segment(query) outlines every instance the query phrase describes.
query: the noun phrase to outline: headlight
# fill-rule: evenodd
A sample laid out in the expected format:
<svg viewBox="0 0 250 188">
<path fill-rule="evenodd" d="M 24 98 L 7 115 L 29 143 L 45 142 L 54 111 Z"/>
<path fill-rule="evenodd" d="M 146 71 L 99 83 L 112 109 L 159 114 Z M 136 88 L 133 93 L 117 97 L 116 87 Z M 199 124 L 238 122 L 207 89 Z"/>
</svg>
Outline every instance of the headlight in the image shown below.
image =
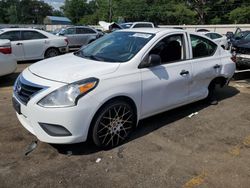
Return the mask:
<svg viewBox="0 0 250 188">
<path fill-rule="evenodd" d="M 88 79 L 87 79 L 70 84 L 62 87 L 56 90 L 49 94 L 38 102 L 38 106 L 39 105 L 43 107 L 68 107 L 75 106 L 80 97 L 84 96 L 86 94 L 92 90 L 97 86 L 99 80 L 95 78 L 90 78 Z"/>
</svg>

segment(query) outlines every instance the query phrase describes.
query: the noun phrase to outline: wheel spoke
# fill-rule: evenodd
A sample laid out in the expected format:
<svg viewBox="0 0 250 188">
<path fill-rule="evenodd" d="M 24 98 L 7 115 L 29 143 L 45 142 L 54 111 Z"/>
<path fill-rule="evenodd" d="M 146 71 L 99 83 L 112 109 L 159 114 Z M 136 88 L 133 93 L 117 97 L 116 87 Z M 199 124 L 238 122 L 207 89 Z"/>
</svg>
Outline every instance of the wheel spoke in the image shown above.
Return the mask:
<svg viewBox="0 0 250 188">
<path fill-rule="evenodd" d="M 110 128 L 110 127 L 106 125 L 101 122 L 99 123 L 104 126 L 103 127 L 103 128 L 100 129 L 97 133 L 98 133 L 104 130 L 105 128 L 109 130 Z"/>
</svg>

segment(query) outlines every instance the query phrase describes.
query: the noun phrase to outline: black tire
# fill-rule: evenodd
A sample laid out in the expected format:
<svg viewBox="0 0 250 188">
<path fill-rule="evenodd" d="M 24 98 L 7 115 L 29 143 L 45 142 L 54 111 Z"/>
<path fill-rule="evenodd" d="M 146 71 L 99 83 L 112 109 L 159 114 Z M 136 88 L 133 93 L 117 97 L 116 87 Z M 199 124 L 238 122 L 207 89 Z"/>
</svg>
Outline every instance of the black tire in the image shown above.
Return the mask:
<svg viewBox="0 0 250 188">
<path fill-rule="evenodd" d="M 215 81 L 213 81 L 209 84 L 208 89 L 208 95 L 205 99 L 206 102 L 210 104 L 214 99 L 215 101 L 215 94 L 214 96 L 216 85 Z"/>
<path fill-rule="evenodd" d="M 45 54 L 45 58 L 49 58 L 57 56 L 60 54 L 59 50 L 56 48 L 50 48 L 46 50 Z"/>
<path fill-rule="evenodd" d="M 136 123 L 136 114 L 130 104 L 124 101 L 116 100 L 112 101 L 103 107 L 97 114 L 93 122 L 92 131 L 92 138 L 95 145 L 102 148 L 112 148 L 119 145 L 127 139 L 132 131 L 135 127 Z"/>
</svg>

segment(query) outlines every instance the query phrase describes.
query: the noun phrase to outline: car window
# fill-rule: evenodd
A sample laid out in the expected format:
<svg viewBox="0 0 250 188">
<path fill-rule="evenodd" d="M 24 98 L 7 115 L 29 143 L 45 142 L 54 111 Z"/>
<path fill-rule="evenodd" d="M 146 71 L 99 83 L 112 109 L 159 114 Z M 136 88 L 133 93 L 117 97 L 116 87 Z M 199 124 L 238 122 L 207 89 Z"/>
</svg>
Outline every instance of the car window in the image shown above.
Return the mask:
<svg viewBox="0 0 250 188">
<path fill-rule="evenodd" d="M 79 34 L 95 34 L 96 32 L 90 28 L 76 28 L 76 33 Z"/>
<path fill-rule="evenodd" d="M 39 39 L 43 39 L 47 38 L 47 37 L 40 33 L 36 31 L 22 31 L 22 40 L 32 40 Z"/>
<path fill-rule="evenodd" d="M 193 56 L 193 58 L 199 58 L 203 57 L 212 56 L 215 52 L 217 48 L 217 45 L 211 41 L 208 40 L 208 39 L 198 36 L 194 35 L 190 35 L 192 48 Z"/>
<path fill-rule="evenodd" d="M 247 35 L 246 35 L 245 39 L 250 40 L 250 34 L 249 34 Z"/>
<path fill-rule="evenodd" d="M 211 33 L 207 33 L 204 35 L 210 38 L 213 39 L 211 35 Z"/>
<path fill-rule="evenodd" d="M 11 41 L 16 41 L 20 40 L 20 31 L 10 31 L 8 32 L 7 32 L 0 34 L 0 39 L 9 39 Z"/>
<path fill-rule="evenodd" d="M 160 55 L 161 59 L 161 62 L 164 63 L 174 62 L 184 60 L 186 59 L 185 51 L 184 36 L 183 34 L 176 34 L 174 35 L 168 36 L 163 39 L 154 46 L 149 53 L 149 55 L 152 54 Z"/>
<path fill-rule="evenodd" d="M 212 38 L 215 39 L 222 38 L 222 36 L 216 33 L 212 33 Z"/>
<path fill-rule="evenodd" d="M 65 34 L 71 35 L 72 34 L 76 34 L 76 32 L 75 28 L 69 28 L 65 30 Z"/>
<path fill-rule="evenodd" d="M 120 25 L 123 29 L 127 29 L 131 27 L 133 25 L 130 23 L 125 23 Z"/>
<path fill-rule="evenodd" d="M 85 58 L 91 59 L 99 61 L 110 62 L 126 62 L 133 58 L 155 35 L 153 34 L 148 33 L 130 32 L 114 32 L 112 33 L 104 36 L 90 44 L 85 47 L 81 48 L 78 52 L 75 53 L 75 55 Z"/>
<path fill-rule="evenodd" d="M 135 24 L 133 28 L 152 28 L 153 27 L 152 24 Z"/>
</svg>

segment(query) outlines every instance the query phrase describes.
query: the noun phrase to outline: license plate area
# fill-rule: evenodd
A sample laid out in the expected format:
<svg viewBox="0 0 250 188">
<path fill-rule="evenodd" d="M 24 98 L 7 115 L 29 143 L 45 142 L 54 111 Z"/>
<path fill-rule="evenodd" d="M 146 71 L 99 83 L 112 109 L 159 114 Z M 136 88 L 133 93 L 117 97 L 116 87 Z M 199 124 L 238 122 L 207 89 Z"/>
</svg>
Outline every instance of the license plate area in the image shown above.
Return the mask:
<svg viewBox="0 0 250 188">
<path fill-rule="evenodd" d="M 13 97 L 12 100 L 13 107 L 18 114 L 22 114 L 21 111 L 21 106 L 19 102 Z"/>
</svg>

